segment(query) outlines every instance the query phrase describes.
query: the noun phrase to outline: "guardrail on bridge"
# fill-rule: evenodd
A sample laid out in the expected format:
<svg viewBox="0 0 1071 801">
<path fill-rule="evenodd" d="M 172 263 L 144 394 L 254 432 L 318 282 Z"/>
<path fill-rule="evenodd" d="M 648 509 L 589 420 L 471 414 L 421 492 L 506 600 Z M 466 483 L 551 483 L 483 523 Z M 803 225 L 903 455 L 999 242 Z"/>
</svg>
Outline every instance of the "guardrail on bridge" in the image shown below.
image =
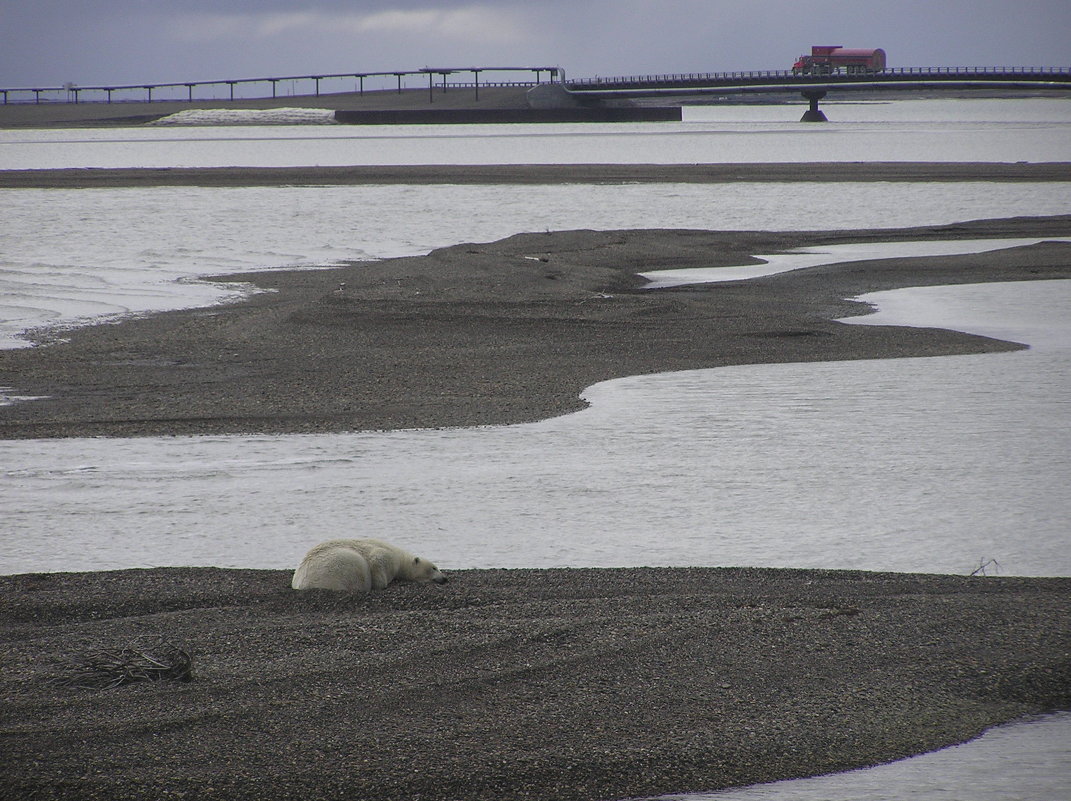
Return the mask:
<svg viewBox="0 0 1071 801">
<path fill-rule="evenodd" d="M 891 82 L 907 79 L 915 81 L 959 81 L 974 80 L 983 81 L 1020 80 L 1064 83 L 1071 82 L 1071 68 L 1061 67 L 905 67 L 888 69 L 878 72 L 837 72 L 822 74 L 806 74 L 792 70 L 778 70 L 600 77 L 564 81 L 564 85 L 571 91 L 653 88 L 663 86 L 680 86 L 684 87 L 783 83 L 788 86 L 816 81 L 827 82 Z"/>
<path fill-rule="evenodd" d="M 480 88 L 511 85 L 532 86 L 543 82 L 544 73 L 552 83 L 559 80 L 565 75 L 559 67 L 537 66 L 533 67 L 427 67 L 415 70 L 340 73 L 256 78 L 113 85 L 80 86 L 73 84 L 55 87 L 0 88 L 3 104 L 13 103 L 150 102 L 161 100 L 173 102 L 215 100 L 256 99 L 278 98 L 279 84 L 302 82 L 312 90 L 304 94 L 320 97 L 322 81 L 354 80 L 352 93 L 365 94 L 365 80 L 396 80 L 396 86 L 390 89 L 403 92 L 403 79 L 413 76 L 427 77 L 427 88 L 432 90 L 436 78 L 442 78 L 441 86 L 444 91 L 448 86 L 474 88 L 477 97 Z M 533 73 L 533 81 L 480 81 L 481 73 L 516 73 Z M 271 94 L 234 96 L 236 87 L 271 84 Z M 228 97 L 195 97 L 195 89 L 210 87 L 224 88 Z M 472 80 L 464 83 L 446 83 L 449 75 L 472 73 Z M 175 95 L 174 90 L 185 90 L 185 97 Z M 172 90 L 169 96 L 161 98 L 160 93 Z"/>
</svg>

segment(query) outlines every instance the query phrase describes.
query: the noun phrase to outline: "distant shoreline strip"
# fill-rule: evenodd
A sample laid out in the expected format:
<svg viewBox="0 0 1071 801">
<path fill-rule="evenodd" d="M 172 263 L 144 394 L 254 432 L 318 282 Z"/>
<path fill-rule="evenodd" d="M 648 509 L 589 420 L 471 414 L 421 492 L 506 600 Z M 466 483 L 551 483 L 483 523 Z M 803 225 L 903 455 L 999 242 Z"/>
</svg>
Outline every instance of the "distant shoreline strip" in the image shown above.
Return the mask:
<svg viewBox="0 0 1071 801">
<path fill-rule="evenodd" d="M 792 182 L 1071 182 L 1071 162 L 1027 163 L 892 162 L 835 162 L 823 163 L 651 164 L 408 165 L 354 166 L 142 168 L 85 168 L 18 170 L 0 170 L 0 188 L 71 188 L 169 186 L 257 186 L 398 184 L 555 184 Z"/>
</svg>

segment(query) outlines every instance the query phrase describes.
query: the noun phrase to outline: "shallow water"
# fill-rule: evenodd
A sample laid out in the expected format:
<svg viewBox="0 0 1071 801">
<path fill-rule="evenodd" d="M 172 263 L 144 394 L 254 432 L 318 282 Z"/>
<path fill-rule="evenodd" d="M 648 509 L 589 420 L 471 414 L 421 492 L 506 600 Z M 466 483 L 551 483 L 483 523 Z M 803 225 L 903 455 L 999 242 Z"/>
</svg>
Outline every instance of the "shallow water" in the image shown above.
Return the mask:
<svg viewBox="0 0 1071 801">
<path fill-rule="evenodd" d="M 684 121 L 663 123 L 362 126 L 275 126 L 259 128 L 212 126 L 177 130 L 167 127 L 0 131 L 0 169 L 32 169 L 70 167 L 143 167 L 449 164 L 842 162 L 849 161 L 1067 161 L 1071 143 L 1071 100 L 1064 98 L 978 100 L 900 100 L 888 103 L 830 102 L 822 105 L 831 122 L 824 125 L 798 122 L 806 105 L 687 107 Z"/>
<path fill-rule="evenodd" d="M 656 801 L 830 801 L 835 798 L 856 801 L 902 801 L 907 798 L 922 801 L 1054 801 L 1071 797 L 1071 713 L 1060 713 L 1035 720 L 994 728 L 972 742 L 873 768 L 813 778 L 780 782 L 714 793 L 662 796 Z"/>
<path fill-rule="evenodd" d="M 1071 213 L 1071 195 L 1064 184 L 849 183 L 807 184 L 740 183 L 595 186 L 447 186 L 97 189 L 91 190 L 0 190 L 0 348 L 27 344 L 17 334 L 33 326 L 69 324 L 89 317 L 199 306 L 241 296 L 243 290 L 191 280 L 198 276 L 419 254 L 461 242 L 487 242 L 525 231 L 654 227 L 735 230 L 806 230 L 914 226 L 993 217 Z"/>
<path fill-rule="evenodd" d="M 1006 574 L 1071 575 L 1065 523 L 1071 513 L 1068 476 L 1071 283 L 1058 281 L 910 290 L 953 327 L 986 327 L 986 318 L 1016 340 L 1041 342 L 1030 351 L 957 357 L 732 367 L 620 379 L 586 389 L 591 409 L 530 425 L 341 435 L 95 439 L 0 443 L 4 474 L 0 497 L 7 512 L 1 541 L 6 572 L 189 564 L 287 568 L 316 540 L 335 534 L 384 536 L 430 554 L 444 567 L 671 565 L 754 565 L 968 573 L 986 559 L 997 559 Z"/>
<path fill-rule="evenodd" d="M 641 274 L 650 280 L 648 287 L 653 289 L 684 285 L 744 280 L 815 266 L 888 258 L 920 258 L 995 251 L 1009 248 L 1026 246 L 1044 241 L 1053 242 L 1071 242 L 1069 238 L 1053 237 L 1042 240 L 1038 238 L 934 240 L 887 243 L 878 242 L 797 248 L 782 254 L 754 254 L 764 263 L 735 267 L 723 267 L 659 270 Z"/>
</svg>

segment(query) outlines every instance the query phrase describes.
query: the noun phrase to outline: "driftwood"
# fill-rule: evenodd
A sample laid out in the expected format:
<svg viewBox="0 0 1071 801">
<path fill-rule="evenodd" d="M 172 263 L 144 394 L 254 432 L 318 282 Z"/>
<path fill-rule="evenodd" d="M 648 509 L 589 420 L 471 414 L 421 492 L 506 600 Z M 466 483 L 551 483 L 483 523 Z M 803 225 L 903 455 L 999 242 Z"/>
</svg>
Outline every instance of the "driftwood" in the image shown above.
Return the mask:
<svg viewBox="0 0 1071 801">
<path fill-rule="evenodd" d="M 139 681 L 158 681 L 167 679 L 184 682 L 193 681 L 192 656 L 189 650 L 161 638 L 149 644 L 137 643 L 131 646 L 89 652 L 78 656 L 60 665 L 62 674 L 52 680 L 57 686 L 85 689 L 110 689 L 126 684 Z"/>
</svg>

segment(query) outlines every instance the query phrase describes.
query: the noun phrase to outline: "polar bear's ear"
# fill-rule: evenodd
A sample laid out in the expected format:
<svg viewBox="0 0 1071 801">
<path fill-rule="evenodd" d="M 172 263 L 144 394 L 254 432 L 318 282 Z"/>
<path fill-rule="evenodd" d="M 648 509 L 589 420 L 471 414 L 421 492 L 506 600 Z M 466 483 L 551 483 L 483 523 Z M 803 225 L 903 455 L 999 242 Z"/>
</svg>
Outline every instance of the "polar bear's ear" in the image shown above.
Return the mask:
<svg viewBox="0 0 1071 801">
<path fill-rule="evenodd" d="M 420 559 L 419 557 L 414 557 L 413 565 L 419 564 L 421 560 Z"/>
</svg>

